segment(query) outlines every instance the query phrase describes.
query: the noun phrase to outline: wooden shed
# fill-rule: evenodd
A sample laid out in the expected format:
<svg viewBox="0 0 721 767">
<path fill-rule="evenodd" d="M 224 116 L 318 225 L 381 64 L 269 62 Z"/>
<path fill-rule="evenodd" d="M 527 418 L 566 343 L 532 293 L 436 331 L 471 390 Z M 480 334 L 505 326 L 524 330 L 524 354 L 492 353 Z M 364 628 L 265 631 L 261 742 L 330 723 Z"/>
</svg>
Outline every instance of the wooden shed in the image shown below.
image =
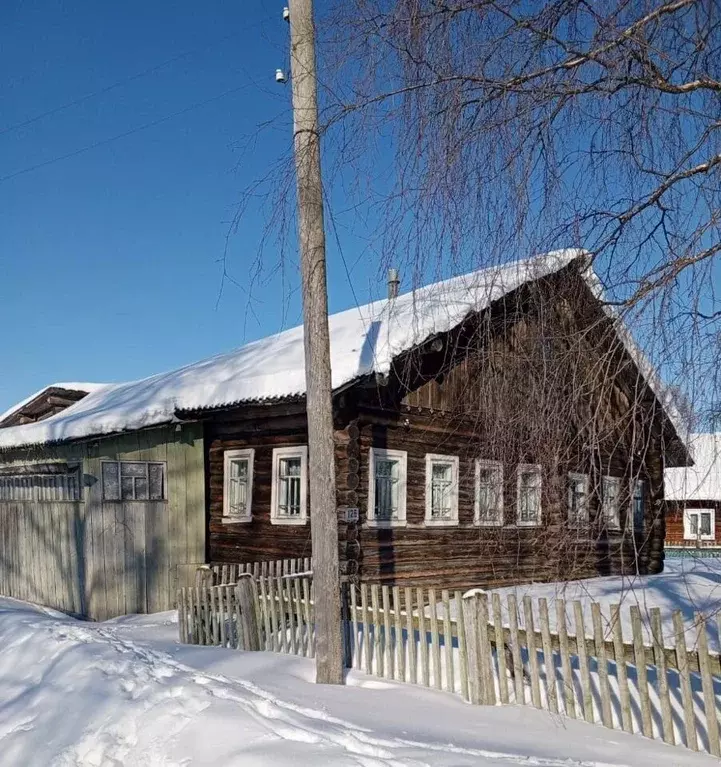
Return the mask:
<svg viewBox="0 0 721 767">
<path fill-rule="evenodd" d="M 603 303 L 598 283 L 582 251 L 560 251 L 459 277 L 330 316 L 340 564 L 344 577 L 396 584 L 422 583 L 447 588 L 662 570 L 664 554 L 663 467 L 687 465 L 689 459 L 658 377 L 629 334 Z M 185 569 L 198 562 L 230 563 L 311 556 L 303 334 L 299 326 L 210 359 L 140 381 L 101 388 L 44 420 L 0 430 L 0 516 L 10 520 L 0 570 L 0 590 L 97 618 L 134 610 L 164 609 Z M 76 496 L 47 498 L 42 488 L 58 463 L 66 466 L 58 476 L 75 477 Z M 17 591 L 27 569 L 45 574 L 30 594 Z M 18 480 L 33 475 L 32 497 L 19 499 Z M 164 496 L 155 495 L 162 475 Z"/>
</svg>

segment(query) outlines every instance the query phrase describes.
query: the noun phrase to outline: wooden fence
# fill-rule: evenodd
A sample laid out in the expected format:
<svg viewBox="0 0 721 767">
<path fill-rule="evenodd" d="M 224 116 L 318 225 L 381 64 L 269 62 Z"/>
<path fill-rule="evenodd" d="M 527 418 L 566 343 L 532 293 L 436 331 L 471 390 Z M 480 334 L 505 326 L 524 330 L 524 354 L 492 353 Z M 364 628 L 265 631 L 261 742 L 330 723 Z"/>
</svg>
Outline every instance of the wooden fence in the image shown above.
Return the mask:
<svg viewBox="0 0 721 767">
<path fill-rule="evenodd" d="M 679 610 L 672 613 L 672 632 L 665 631 L 659 608 L 651 608 L 643 618 L 639 605 L 630 605 L 627 624 L 620 605 L 611 605 L 609 615 L 604 615 L 598 603 L 555 601 L 555 614 L 550 614 L 547 600 L 523 597 L 521 611 L 513 594 L 503 605 L 499 595 L 476 591 L 463 600 L 463 618 L 467 633 L 469 700 L 475 704 L 518 703 L 621 730 L 720 755 L 719 736 L 721 673 L 719 654 L 709 652 L 709 621 L 696 613 L 689 627 Z M 694 648 L 687 647 L 687 636 L 695 636 Z"/>
<path fill-rule="evenodd" d="M 672 615 L 672 631 L 663 626 L 661 613 L 656 607 L 643 616 L 637 604 L 626 614 L 615 604 L 606 615 L 599 604 L 556 600 L 552 614 L 546 600 L 524 597 L 520 606 L 512 593 L 503 601 L 498 593 L 468 592 L 361 584 L 345 588 L 344 625 L 347 665 L 369 674 L 455 693 L 474 704 L 526 704 L 558 714 L 720 755 L 719 732 L 721 661 L 708 647 L 721 636 L 721 620 L 712 628 L 702 616 L 695 615 L 689 625 L 678 610 Z M 218 586 L 202 585 L 178 592 L 180 641 L 251 650 L 260 649 L 313 657 L 315 645 L 312 580 L 307 559 L 217 571 Z"/>
</svg>

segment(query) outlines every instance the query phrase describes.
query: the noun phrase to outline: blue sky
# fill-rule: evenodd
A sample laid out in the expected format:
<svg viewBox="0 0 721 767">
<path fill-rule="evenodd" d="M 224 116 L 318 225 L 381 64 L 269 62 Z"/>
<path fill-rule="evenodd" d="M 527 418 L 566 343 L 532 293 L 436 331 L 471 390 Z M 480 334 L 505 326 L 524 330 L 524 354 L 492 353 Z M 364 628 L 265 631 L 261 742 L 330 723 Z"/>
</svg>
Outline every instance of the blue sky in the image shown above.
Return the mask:
<svg viewBox="0 0 721 767">
<path fill-rule="evenodd" d="M 204 3 L 129 0 L 119 5 L 86 0 L 8 0 L 0 5 L 0 91 L 3 107 L 0 119 L 0 271 L 0 411 L 51 381 L 116 381 L 141 377 L 219 352 L 299 322 L 300 316 L 296 252 L 289 252 L 285 270 L 278 270 L 273 227 L 264 254 L 262 277 L 254 282 L 249 306 L 250 275 L 267 222 L 267 211 L 251 208 L 230 242 L 227 267 L 237 284 L 222 281 L 221 259 L 229 226 L 245 188 L 288 152 L 291 145 L 290 87 L 274 84 L 275 68 L 287 68 L 288 27 L 281 21 L 282 2 L 211 0 Z M 331 237 L 328 254 L 331 310 L 343 308 L 382 292 L 375 265 L 349 236 L 344 242 L 344 254 L 355 289 Z M 54 160 L 237 89 L 233 92 L 160 123 L 63 160 Z M 34 117 L 117 83 L 123 83 L 98 96 L 33 121 Z M 131 81 L 122 82 L 187 52 L 185 56 Z"/>
</svg>

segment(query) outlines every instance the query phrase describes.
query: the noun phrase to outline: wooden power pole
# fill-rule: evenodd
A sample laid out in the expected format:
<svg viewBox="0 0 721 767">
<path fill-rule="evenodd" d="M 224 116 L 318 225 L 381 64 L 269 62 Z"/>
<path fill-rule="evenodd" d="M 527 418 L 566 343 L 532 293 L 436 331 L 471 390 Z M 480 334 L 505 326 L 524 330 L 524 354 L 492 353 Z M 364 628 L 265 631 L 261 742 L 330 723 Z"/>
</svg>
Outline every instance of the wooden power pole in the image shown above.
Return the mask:
<svg viewBox="0 0 721 767">
<path fill-rule="evenodd" d="M 310 517 L 315 601 L 316 655 L 316 682 L 328 684 L 343 684 L 343 661 L 338 544 L 329 330 L 328 318 L 325 244 L 315 52 L 315 35 L 312 0 L 290 0 L 291 75 L 294 122 L 294 144 L 297 184 L 299 239 L 302 283 L 311 513 Z"/>
</svg>

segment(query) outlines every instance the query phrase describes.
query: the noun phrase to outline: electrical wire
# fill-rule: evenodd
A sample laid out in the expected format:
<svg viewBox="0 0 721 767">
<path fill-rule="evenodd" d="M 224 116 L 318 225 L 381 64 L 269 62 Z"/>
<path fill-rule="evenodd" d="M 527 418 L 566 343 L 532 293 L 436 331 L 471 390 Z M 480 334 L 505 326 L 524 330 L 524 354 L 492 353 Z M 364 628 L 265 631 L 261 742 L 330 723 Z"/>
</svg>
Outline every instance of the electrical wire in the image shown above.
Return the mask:
<svg viewBox="0 0 721 767">
<path fill-rule="evenodd" d="M 261 21 L 256 24 L 226 35 L 209 42 L 202 46 L 184 51 L 160 63 L 135 74 L 126 77 L 100 89 L 36 115 L 20 122 L 11 125 L 0 130 L 0 136 L 28 126 L 43 119 L 64 111 L 106 94 L 116 89 L 161 70 L 176 62 L 207 50 L 215 46 L 249 31 L 265 22 Z"/>
<path fill-rule="evenodd" d="M 4 176 L 0 177 L 0 184 L 17 177 L 64 160 L 72 158 L 97 148 L 108 145 L 113 142 L 158 125 L 177 117 L 238 92 L 254 87 L 252 83 L 244 83 L 243 85 L 232 88 L 212 97 L 190 105 L 182 109 L 113 136 L 98 141 L 67 153 L 24 168 Z"/>
</svg>

